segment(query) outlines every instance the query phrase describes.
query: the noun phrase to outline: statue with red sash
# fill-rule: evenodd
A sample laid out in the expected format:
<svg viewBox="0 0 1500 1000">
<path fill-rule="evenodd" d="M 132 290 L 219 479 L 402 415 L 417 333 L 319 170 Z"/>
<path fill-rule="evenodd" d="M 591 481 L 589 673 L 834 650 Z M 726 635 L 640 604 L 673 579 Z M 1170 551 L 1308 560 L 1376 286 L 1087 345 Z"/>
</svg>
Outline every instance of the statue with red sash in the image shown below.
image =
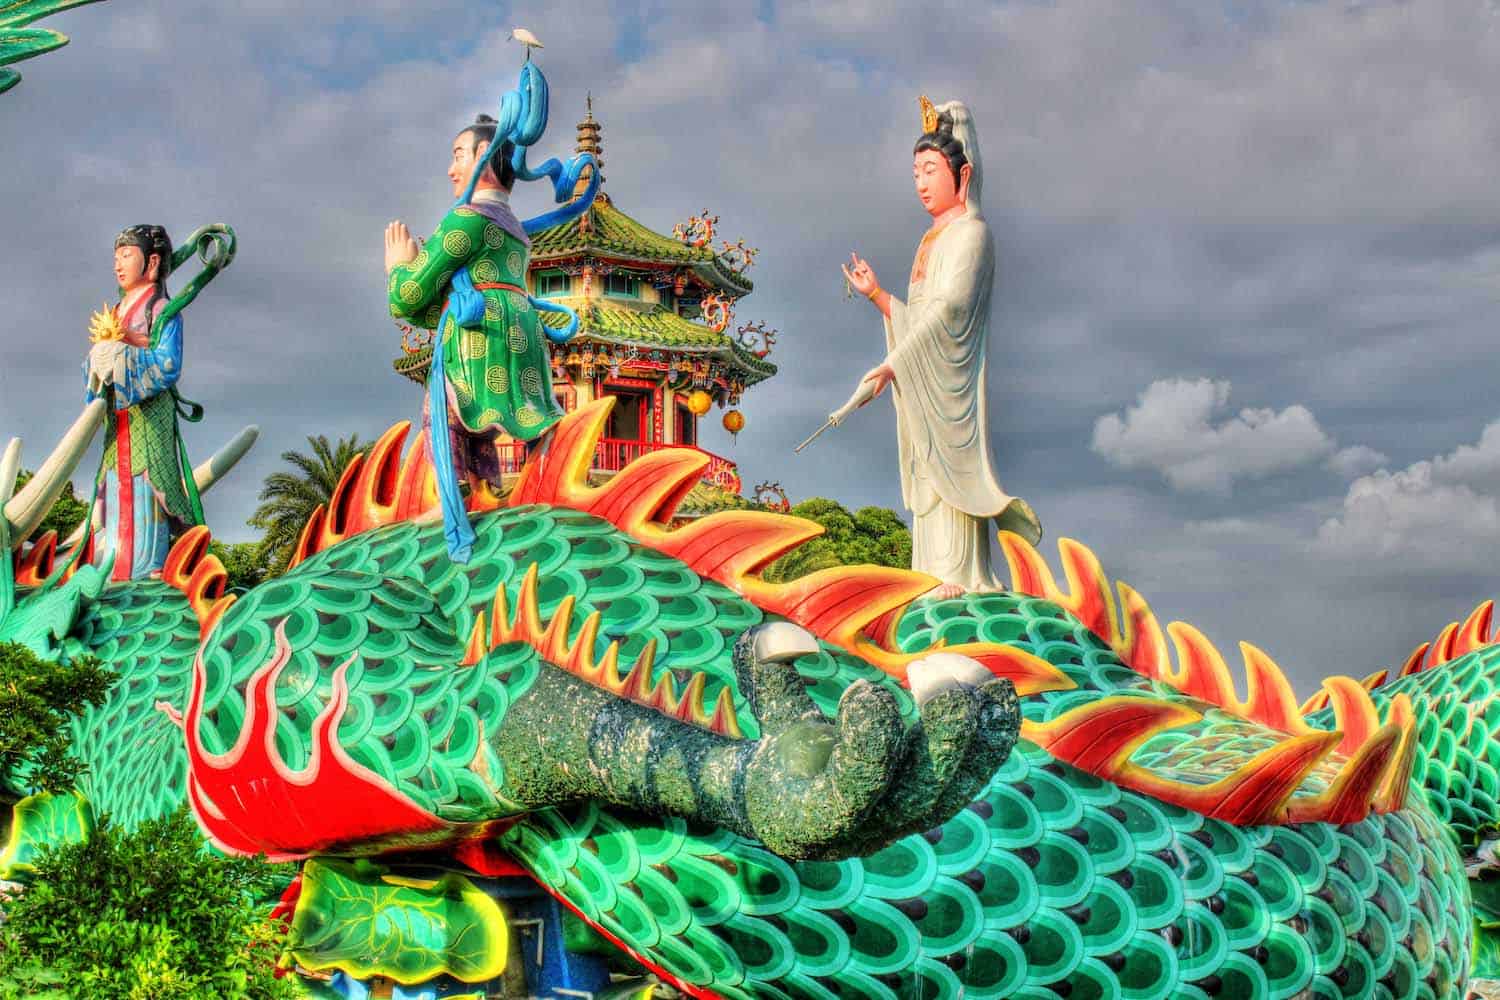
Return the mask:
<svg viewBox="0 0 1500 1000">
<path fill-rule="evenodd" d="M 112 580 L 137 579 L 159 574 L 175 536 L 190 526 L 205 523 L 198 491 L 182 440 L 178 421 L 201 419 L 202 408 L 181 399 L 176 389 L 183 367 L 183 324 L 181 312 L 203 286 L 232 260 L 235 234 L 226 226 L 203 227 L 176 254 L 163 226 L 139 225 L 127 228 L 115 239 L 114 268 L 121 295 L 117 304 L 93 315 L 90 331 L 93 345 L 84 364 L 87 401 L 102 397 L 108 400 L 104 457 L 96 480 L 91 561 L 102 566 L 113 559 Z M 168 295 L 167 278 L 196 248 L 205 267 L 176 298 Z"/>
</svg>

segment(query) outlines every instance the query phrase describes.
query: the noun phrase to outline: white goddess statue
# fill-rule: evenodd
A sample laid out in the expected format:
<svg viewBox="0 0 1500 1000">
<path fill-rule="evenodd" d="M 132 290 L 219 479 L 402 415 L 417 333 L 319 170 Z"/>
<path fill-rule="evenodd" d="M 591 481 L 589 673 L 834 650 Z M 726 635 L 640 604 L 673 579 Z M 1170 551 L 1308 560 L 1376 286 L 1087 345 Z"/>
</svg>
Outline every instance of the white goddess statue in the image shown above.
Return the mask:
<svg viewBox="0 0 1500 1000">
<path fill-rule="evenodd" d="M 923 133 L 915 145 L 913 169 L 917 195 L 933 221 L 918 246 L 905 302 L 882 289 L 870 265 L 856 254 L 843 269 L 848 283 L 871 300 L 884 318 L 887 353 L 885 361 L 865 376 L 877 395 L 893 384 L 903 503 L 913 516 L 913 568 L 943 581 L 934 597 L 1003 589 L 991 566 L 992 531 L 1010 530 L 1036 544 L 1042 529 L 1029 504 L 1004 492 L 996 479 L 989 444 L 986 396 L 986 358 L 995 254 L 991 233 L 981 213 L 982 166 L 974 123 L 968 108 L 958 101 L 934 107 L 923 97 Z"/>
</svg>

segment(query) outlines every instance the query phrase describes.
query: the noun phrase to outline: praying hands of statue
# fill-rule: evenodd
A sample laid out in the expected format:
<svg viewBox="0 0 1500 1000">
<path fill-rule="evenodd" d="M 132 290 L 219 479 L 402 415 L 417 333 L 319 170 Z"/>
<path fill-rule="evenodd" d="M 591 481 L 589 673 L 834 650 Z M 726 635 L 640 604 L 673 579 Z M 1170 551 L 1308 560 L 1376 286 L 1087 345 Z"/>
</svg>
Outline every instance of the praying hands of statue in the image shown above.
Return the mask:
<svg viewBox="0 0 1500 1000">
<path fill-rule="evenodd" d="M 873 270 L 865 260 L 851 250 L 851 263 L 841 267 L 847 284 L 871 300 L 884 316 L 889 316 L 889 296 L 880 286 Z"/>
<path fill-rule="evenodd" d="M 390 273 L 395 267 L 408 264 L 416 258 L 420 251 L 420 246 L 407 226 L 399 221 L 393 221 L 386 227 L 384 241 L 385 248 L 384 257 L 386 273 Z"/>
</svg>

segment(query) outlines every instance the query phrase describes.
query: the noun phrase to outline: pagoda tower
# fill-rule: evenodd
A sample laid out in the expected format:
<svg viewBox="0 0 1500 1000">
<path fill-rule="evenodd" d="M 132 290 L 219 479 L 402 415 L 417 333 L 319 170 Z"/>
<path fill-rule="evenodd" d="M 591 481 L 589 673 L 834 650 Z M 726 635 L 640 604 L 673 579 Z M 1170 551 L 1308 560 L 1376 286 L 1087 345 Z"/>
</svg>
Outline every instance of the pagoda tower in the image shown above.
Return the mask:
<svg viewBox="0 0 1500 1000">
<path fill-rule="evenodd" d="M 725 426 L 735 432 L 744 421 L 735 408 L 746 389 L 776 374 L 776 366 L 766 359 L 776 334 L 757 324 L 743 325 L 731 336 L 734 303 L 752 291 L 753 283 L 744 274 L 757 252 L 740 242 L 713 247 L 717 219 L 706 212 L 664 236 L 618 209 L 603 184 L 601 126 L 593 115 L 591 97 L 586 116 L 577 125 L 577 151 L 593 153 L 602 183 L 591 208 L 576 219 L 532 234 L 528 287 L 535 296 L 559 301 L 577 311 L 580 327 L 568 344 L 550 344 L 553 388 L 567 411 L 607 394 L 617 400 L 591 467 L 603 479 L 642 454 L 666 447 L 691 447 L 709 455 L 701 485 L 690 493 L 680 510 L 685 515 L 747 505 L 736 463 L 698 447 L 700 421 L 715 404 L 726 411 Z M 398 372 L 424 384 L 432 353 L 431 344 L 411 347 L 394 365 Z M 523 445 L 501 434 L 496 443 L 503 474 L 518 473 L 524 458 Z M 564 317 L 544 312 L 542 321 L 557 328 L 565 325 Z M 577 189 L 580 194 L 589 180 L 586 172 Z"/>
</svg>

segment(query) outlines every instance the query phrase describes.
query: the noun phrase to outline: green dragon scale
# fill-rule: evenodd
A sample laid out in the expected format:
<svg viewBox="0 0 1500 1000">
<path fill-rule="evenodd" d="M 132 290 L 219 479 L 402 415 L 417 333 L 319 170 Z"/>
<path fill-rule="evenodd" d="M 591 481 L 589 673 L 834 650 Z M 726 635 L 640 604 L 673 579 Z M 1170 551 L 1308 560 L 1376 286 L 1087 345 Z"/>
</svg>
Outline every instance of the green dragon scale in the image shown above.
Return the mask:
<svg viewBox="0 0 1500 1000">
<path fill-rule="evenodd" d="M 291 858 L 416 852 L 482 878 L 496 858 L 522 869 L 615 944 L 696 996 L 776 998 L 1444 998 L 1460 994 L 1472 972 L 1476 917 L 1463 855 L 1496 817 L 1496 648 L 1486 647 L 1372 691 L 1366 733 L 1352 735 L 1349 710 L 1312 712 L 1290 732 L 1134 662 L 1066 601 L 1018 592 L 913 601 L 932 582 L 898 571 L 830 570 L 775 590 L 752 573 L 813 532 L 803 521 L 763 512 L 667 530 L 674 498 L 697 472 L 692 454 L 656 453 L 596 490 L 581 485 L 603 412 L 594 406 L 569 416 L 516 488 L 511 507 L 475 514 L 476 548 L 467 566 L 448 561 L 440 524 L 407 516 L 423 508 L 422 486 L 376 454 L 307 532 L 293 570 L 231 602 L 205 584 L 211 561 L 185 556 L 159 580 L 91 587 L 54 653 L 97 656 L 121 676 L 108 701 L 75 723 L 76 750 L 90 766 L 81 790 L 94 808 L 129 826 L 190 803 L 218 846 Z M 1125 717 L 1158 720 L 1122 737 Z"/>
</svg>

